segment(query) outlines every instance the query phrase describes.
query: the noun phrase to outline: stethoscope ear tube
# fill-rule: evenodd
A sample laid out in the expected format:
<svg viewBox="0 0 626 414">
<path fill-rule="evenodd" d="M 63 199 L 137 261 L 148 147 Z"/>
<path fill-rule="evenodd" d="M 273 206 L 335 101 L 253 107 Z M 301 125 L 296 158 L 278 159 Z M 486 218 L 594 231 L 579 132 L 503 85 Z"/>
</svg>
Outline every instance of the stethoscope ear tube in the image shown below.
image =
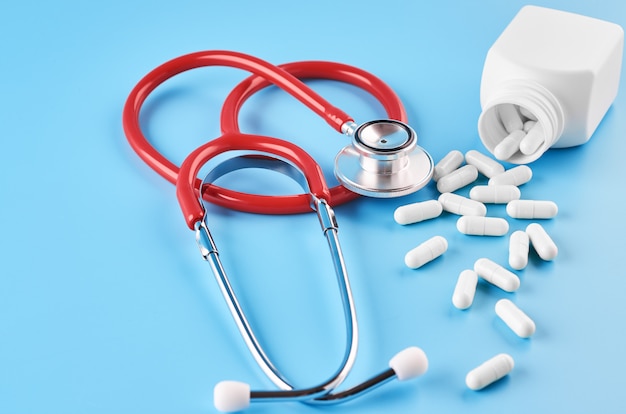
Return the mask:
<svg viewBox="0 0 626 414">
<path fill-rule="evenodd" d="M 305 401 L 311 404 L 330 404 L 347 401 L 384 384 L 395 378 L 402 381 L 421 375 L 427 370 L 428 362 L 425 353 L 417 347 L 407 348 L 394 356 L 389 363 L 390 368 L 355 386 L 339 392 L 333 392 L 346 378 L 354 363 L 358 347 L 358 332 L 355 306 L 345 264 L 338 237 L 338 227 L 333 210 L 323 198 L 323 186 L 316 190 L 310 190 L 324 183 L 322 179 L 317 181 L 307 176 L 310 169 L 306 153 L 294 145 L 292 149 L 298 156 L 289 155 L 289 150 L 276 155 L 273 146 L 282 144 L 277 140 L 265 137 L 257 137 L 260 144 L 254 146 L 254 151 L 267 150 L 273 153 L 253 153 L 230 158 L 215 166 L 206 176 L 202 188 L 220 177 L 233 171 L 249 168 L 261 168 L 280 172 L 296 180 L 310 195 L 313 210 L 317 213 L 321 228 L 329 246 L 344 310 L 346 325 L 346 347 L 343 360 L 336 372 L 324 383 L 309 388 L 294 388 L 271 361 L 261 345 L 239 302 L 220 259 L 217 247 L 209 230 L 205 210 L 200 221 L 195 222 L 196 238 L 203 258 L 211 264 L 211 268 L 240 332 L 250 351 L 262 370 L 280 389 L 269 391 L 253 391 L 248 384 L 236 381 L 222 381 L 214 387 L 214 404 L 219 411 L 230 412 L 243 410 L 253 402 L 284 401 Z M 184 161 L 180 171 L 189 171 L 189 183 L 196 176 L 199 168 L 214 157 L 224 152 L 223 144 L 232 149 L 231 142 L 219 139 L 206 144 L 207 148 L 214 147 L 212 151 L 200 150 L 193 153 Z M 249 136 L 237 134 L 228 138 L 238 140 L 237 150 L 249 149 L 245 141 Z M 195 195 L 191 186 L 184 191 L 192 191 L 189 195 Z M 202 206 L 201 197 L 197 196 L 198 203 Z"/>
</svg>

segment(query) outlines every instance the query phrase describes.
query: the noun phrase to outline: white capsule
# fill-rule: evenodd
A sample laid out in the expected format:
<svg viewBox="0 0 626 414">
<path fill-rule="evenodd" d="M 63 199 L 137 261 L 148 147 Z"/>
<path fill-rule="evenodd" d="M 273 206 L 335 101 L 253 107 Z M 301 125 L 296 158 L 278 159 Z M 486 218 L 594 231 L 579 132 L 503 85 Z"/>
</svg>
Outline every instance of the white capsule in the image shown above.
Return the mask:
<svg viewBox="0 0 626 414">
<path fill-rule="evenodd" d="M 498 114 L 501 122 L 504 127 L 508 133 L 510 133 L 515 130 L 523 129 L 523 122 L 521 117 L 516 106 L 512 104 L 502 104 L 498 106 Z"/>
<path fill-rule="evenodd" d="M 405 264 L 410 268 L 416 269 L 442 255 L 447 250 L 448 246 L 447 240 L 441 236 L 434 236 L 408 252 L 405 256 Z"/>
<path fill-rule="evenodd" d="M 514 360 L 510 355 L 502 353 L 495 356 L 469 372 L 466 377 L 466 385 L 473 390 L 479 390 L 502 378 L 511 372 L 514 367 Z"/>
<path fill-rule="evenodd" d="M 469 150 L 465 155 L 465 159 L 468 165 L 474 165 L 480 173 L 489 178 L 499 174 L 503 173 L 505 169 L 501 164 L 486 155 L 475 150 Z"/>
<path fill-rule="evenodd" d="M 414 203 L 398 207 L 394 212 L 394 218 L 397 223 L 403 225 L 415 223 L 430 219 L 437 217 L 442 213 L 443 209 L 438 200 L 429 200 L 427 201 Z"/>
<path fill-rule="evenodd" d="M 474 270 L 481 278 L 505 291 L 510 292 L 516 291 L 520 285 L 520 280 L 518 276 L 511 272 L 489 259 L 485 258 L 481 258 L 476 261 L 474 265 Z"/>
<path fill-rule="evenodd" d="M 438 181 L 442 177 L 450 173 L 458 168 L 463 164 L 464 158 L 463 154 L 457 150 L 452 150 L 437 163 L 434 168 L 433 173 L 433 180 Z"/>
<path fill-rule="evenodd" d="M 493 153 L 495 157 L 499 160 L 507 160 L 519 150 L 520 142 L 526 135 L 525 131 L 521 130 L 515 130 L 508 135 L 494 148 Z"/>
<path fill-rule="evenodd" d="M 525 122 L 523 127 L 523 131 L 527 133 L 536 125 L 537 121 L 531 120 Z"/>
<path fill-rule="evenodd" d="M 519 188 L 513 185 L 485 185 L 481 186 L 475 186 L 470 190 L 469 195 L 470 199 L 484 203 L 505 204 L 513 200 L 518 200 L 521 196 Z"/>
<path fill-rule="evenodd" d="M 467 309 L 472 305 L 477 287 L 478 275 L 473 270 L 464 270 L 460 273 L 456 283 L 452 298 L 452 302 L 455 307 L 459 309 Z"/>
<path fill-rule="evenodd" d="M 552 239 L 541 225 L 537 223 L 532 223 L 527 226 L 526 230 L 531 244 L 541 259 L 548 261 L 553 260 L 558 254 L 558 248 Z"/>
<path fill-rule="evenodd" d="M 440 193 L 453 192 L 475 181 L 478 177 L 478 172 L 475 166 L 471 165 L 466 165 L 442 177 L 440 177 L 437 183 L 437 188 Z"/>
<path fill-rule="evenodd" d="M 555 202 L 544 200 L 513 200 L 507 204 L 506 211 L 510 217 L 520 219 L 547 219 L 555 217 L 558 213 L 558 207 Z"/>
<path fill-rule="evenodd" d="M 515 334 L 522 338 L 528 338 L 534 334 L 536 327 L 534 321 L 516 305 L 511 301 L 507 299 L 500 299 L 495 306 L 495 312 Z"/>
<path fill-rule="evenodd" d="M 503 173 L 493 177 L 489 179 L 488 185 L 513 185 L 518 186 L 523 184 L 529 181 L 532 177 L 532 171 L 529 166 L 523 165 L 518 166 L 508 170 Z"/>
<path fill-rule="evenodd" d="M 504 219 L 495 217 L 473 216 L 462 216 L 457 221 L 456 225 L 459 232 L 467 235 L 490 236 L 501 236 L 507 233 L 509 229 L 509 223 Z"/>
<path fill-rule="evenodd" d="M 520 114 L 525 118 L 531 121 L 537 121 L 537 119 L 535 115 L 527 109 L 524 107 L 520 106 L 519 109 Z"/>
<path fill-rule="evenodd" d="M 472 216 L 485 216 L 487 211 L 486 207 L 483 203 L 452 193 L 444 193 L 439 196 L 438 200 L 442 206 L 444 210 L 452 214 Z"/>
<path fill-rule="evenodd" d="M 518 230 L 511 234 L 509 242 L 509 264 L 512 269 L 519 270 L 523 269 L 528 265 L 529 245 L 529 239 L 528 234 L 524 231 Z"/>
<path fill-rule="evenodd" d="M 527 133 L 520 143 L 520 150 L 523 154 L 528 155 L 534 154 L 537 150 L 543 143 L 545 139 L 545 136 L 543 128 L 541 124 L 537 122 Z"/>
</svg>

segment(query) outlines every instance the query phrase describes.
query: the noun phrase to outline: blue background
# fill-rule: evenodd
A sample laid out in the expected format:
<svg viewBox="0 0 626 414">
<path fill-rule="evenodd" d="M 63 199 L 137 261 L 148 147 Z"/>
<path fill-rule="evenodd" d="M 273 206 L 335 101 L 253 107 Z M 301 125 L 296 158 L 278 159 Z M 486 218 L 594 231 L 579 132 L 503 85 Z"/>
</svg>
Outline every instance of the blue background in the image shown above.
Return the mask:
<svg viewBox="0 0 626 414">
<path fill-rule="evenodd" d="M 149 169 L 129 148 L 121 127 L 121 107 L 134 84 L 152 68 L 180 54 L 209 49 L 227 49 L 250 53 L 274 63 L 314 59 L 339 61 L 366 69 L 384 79 L 402 98 L 422 144 L 437 161 L 452 149 L 485 151 L 476 133 L 481 69 L 488 48 L 525 2 L 517 1 L 358 1 L 267 1 L 4 2 L 0 7 L 0 169 L 0 413 L 212 413 L 212 387 L 223 378 L 249 382 L 255 390 L 273 388 L 249 356 L 206 264 L 200 259 L 193 235 L 184 224 L 172 186 Z M 506 264 L 508 237 L 482 238 L 458 234 L 453 215 L 406 227 L 392 221 L 396 206 L 437 197 L 434 184 L 413 195 L 389 200 L 361 199 L 335 209 L 361 324 L 359 356 L 346 384 L 354 384 L 383 369 L 393 354 L 412 344 L 424 348 L 431 364 L 427 375 L 411 382 L 390 384 L 359 399 L 323 410 L 345 413 L 474 413 L 625 412 L 626 278 L 623 268 L 626 200 L 622 169 L 626 143 L 626 94 L 622 91 L 589 143 L 577 148 L 550 151 L 532 165 L 535 177 L 522 188 L 523 198 L 552 199 L 560 205 L 559 216 L 543 223 L 560 248 L 559 256 L 548 264 L 532 254 L 518 293 L 508 294 L 481 283 L 472 309 L 460 312 L 450 304 L 457 274 L 483 256 Z M 226 268 L 268 351 L 297 386 L 314 385 L 334 371 L 343 351 L 343 323 L 330 260 L 315 215 L 259 216 L 212 208 L 213 231 Z M 210 68 L 184 74 L 160 87 L 146 103 L 141 125 L 149 139 L 177 164 L 195 147 L 219 134 L 218 116 L 224 96 L 246 73 L 231 69 Z M 270 88 L 249 100 L 240 117 L 243 131 L 284 137 L 302 146 L 318 160 L 331 184 L 333 155 L 348 142 L 285 93 Z M 310 85 L 360 122 L 383 116 L 382 108 L 361 91 L 341 84 L 315 81 Z M 511 353 L 517 365 L 509 377 L 480 392 L 469 391 L 463 382 L 467 371 L 499 352 Z M 516 338 L 493 313 L 493 305 L 501 297 L 511 298 L 537 322 L 537 332 L 529 341 Z M 626 25 L 626 3 L 615 1 L 552 1 L 537 3 Z M 447 237 L 450 247 L 444 256 L 416 271 L 403 264 L 404 253 L 435 234 Z M 285 178 L 232 174 L 223 184 L 245 190 L 262 188 L 270 194 L 297 191 Z M 314 413 L 323 409 L 297 403 L 254 405 L 250 413 Z M 504 216 L 504 206 L 489 206 L 489 215 Z M 510 219 L 511 230 L 523 229 L 528 222 Z"/>
</svg>

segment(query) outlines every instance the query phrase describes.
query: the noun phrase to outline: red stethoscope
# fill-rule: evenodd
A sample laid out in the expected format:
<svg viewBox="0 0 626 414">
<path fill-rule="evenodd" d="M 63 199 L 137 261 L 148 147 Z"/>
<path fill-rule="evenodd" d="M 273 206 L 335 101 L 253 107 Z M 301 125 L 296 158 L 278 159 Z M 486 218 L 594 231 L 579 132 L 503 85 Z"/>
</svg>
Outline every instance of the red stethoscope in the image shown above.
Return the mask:
<svg viewBox="0 0 626 414">
<path fill-rule="evenodd" d="M 231 51 L 204 51 L 178 57 L 156 68 L 139 81 L 128 97 L 123 113 L 124 131 L 132 147 L 143 160 L 167 180 L 176 184 L 176 193 L 187 224 L 194 231 L 202 256 L 209 263 L 243 338 L 259 366 L 279 389 L 274 391 L 251 391 L 248 384 L 234 381 L 223 381 L 216 385 L 214 392 L 215 407 L 221 411 L 237 411 L 245 408 L 253 401 L 303 401 L 316 404 L 332 403 L 349 400 L 394 378 L 405 380 L 425 373 L 428 364 L 424 352 L 416 347 L 406 348 L 391 359 L 387 370 L 360 384 L 341 392 L 334 391 L 346 378 L 354 363 L 358 346 L 358 331 L 354 302 L 337 234 L 336 218 L 331 207 L 354 199 L 358 194 L 379 197 L 394 197 L 411 193 L 428 184 L 433 172 L 432 158 L 416 144 L 418 135 L 406 124 L 406 114 L 399 98 L 386 84 L 372 74 L 351 66 L 332 62 L 312 61 L 297 62 L 276 66 L 255 57 Z M 344 357 L 337 371 L 321 384 L 307 388 L 295 388 L 272 362 L 256 337 L 224 271 L 216 246 L 207 224 L 207 216 L 203 201 L 246 212 L 269 214 L 290 214 L 315 210 L 330 249 L 341 294 L 346 324 L 346 345 Z M 179 167 L 160 154 L 150 143 L 141 130 L 139 116 L 142 105 L 153 90 L 173 76 L 192 69 L 207 66 L 226 66 L 246 70 L 254 74 L 235 87 L 225 100 L 220 118 L 222 135 L 194 150 Z M 318 164 L 301 148 L 285 140 L 239 132 L 238 114 L 245 101 L 256 92 L 270 85 L 275 85 L 289 93 L 323 118 L 336 130 L 350 137 L 352 142 L 340 151 L 335 160 L 335 175 L 341 185 L 329 189 Z M 367 91 L 380 101 L 391 119 L 373 121 L 358 125 L 347 114 L 330 104 L 300 80 L 309 78 L 328 79 L 350 83 Z M 280 172 L 296 180 L 306 192 L 301 194 L 284 196 L 270 196 L 242 193 L 212 184 L 221 175 L 244 168 L 263 168 Z M 196 178 L 201 168 L 216 156 L 229 152 L 238 152 L 235 156 L 221 162 L 203 180 Z"/>
</svg>

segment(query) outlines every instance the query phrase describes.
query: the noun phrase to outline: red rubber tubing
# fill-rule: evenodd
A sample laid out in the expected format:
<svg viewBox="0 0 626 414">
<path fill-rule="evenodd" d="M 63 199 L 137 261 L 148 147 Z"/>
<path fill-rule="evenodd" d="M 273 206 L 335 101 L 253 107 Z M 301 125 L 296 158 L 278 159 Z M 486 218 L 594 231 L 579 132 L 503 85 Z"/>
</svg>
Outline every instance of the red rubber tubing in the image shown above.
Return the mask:
<svg viewBox="0 0 626 414">
<path fill-rule="evenodd" d="M 318 78 L 335 80 L 350 83 L 369 92 L 382 103 L 390 118 L 406 122 L 406 114 L 401 102 L 393 90 L 373 75 L 360 69 L 339 63 L 314 61 L 288 63 L 278 67 L 257 58 L 236 52 L 222 51 L 205 51 L 182 56 L 160 65 L 145 76 L 132 90 L 126 102 L 123 113 L 123 124 L 125 133 L 131 146 L 144 161 L 158 173 L 169 181 L 175 183 L 180 169 L 156 150 L 142 133 L 139 121 L 139 114 L 144 101 L 154 89 L 171 77 L 191 69 L 207 66 L 228 66 L 247 70 L 255 74 L 239 84 L 227 98 L 221 115 L 222 129 L 227 132 L 238 132 L 237 118 L 239 110 L 247 98 L 262 88 L 274 84 L 287 91 L 321 116 L 336 130 L 341 130 L 341 125 L 352 120 L 347 114 L 331 105 L 297 78 Z M 229 208 L 263 214 L 290 214 L 310 211 L 310 198 L 308 194 L 281 196 L 267 196 L 242 193 L 212 185 L 209 185 L 210 191 L 203 192 L 203 197 L 208 201 Z M 331 187 L 330 205 L 337 205 L 353 199 L 358 196 L 341 186 Z M 200 188 L 201 180 L 195 179 L 195 187 Z"/>
<path fill-rule="evenodd" d="M 237 133 L 228 133 L 203 145 L 192 152 L 182 163 L 176 184 L 176 194 L 188 227 L 194 230 L 194 224 L 203 219 L 204 209 L 199 198 L 195 182 L 198 173 L 203 165 L 219 154 L 229 151 L 243 150 L 261 152 L 273 157 L 280 157 L 292 163 L 304 173 L 309 189 L 309 211 L 312 204 L 312 196 L 326 200 L 330 199 L 330 193 L 320 167 L 308 153 L 293 143 L 279 139 L 257 135 L 248 135 Z"/>
<path fill-rule="evenodd" d="M 123 112 L 123 127 L 128 140 L 132 147 L 140 157 L 161 175 L 171 182 L 175 182 L 178 174 L 178 167 L 161 155 L 149 142 L 141 131 L 139 120 L 139 114 L 144 101 L 154 89 L 167 80 L 176 75 L 195 68 L 211 66 L 224 66 L 243 69 L 262 77 L 283 89 L 321 116 L 335 129 L 341 133 L 341 127 L 344 123 L 352 120 L 349 116 L 339 109 L 334 107 L 301 81 L 287 72 L 278 68 L 274 65 L 252 56 L 232 51 L 204 51 L 181 56 L 164 63 L 150 72 L 134 87 L 126 101 Z"/>
<path fill-rule="evenodd" d="M 327 79 L 347 83 L 360 88 L 368 92 L 378 100 L 386 111 L 389 118 L 407 123 L 407 117 L 405 109 L 399 97 L 386 83 L 370 73 L 356 67 L 340 63 L 324 61 L 301 61 L 279 65 L 279 67 L 300 79 Z M 222 133 L 240 132 L 238 120 L 240 110 L 247 99 L 260 90 L 273 84 L 262 77 L 253 75 L 236 86 L 227 97 L 223 105 L 220 120 Z M 292 212 L 303 212 L 308 210 L 308 198 L 306 194 L 294 196 L 279 196 L 277 201 L 284 208 Z M 329 203 L 334 206 L 350 201 L 359 196 L 341 185 L 330 188 L 331 196 Z M 261 203 L 261 198 L 254 200 L 249 196 L 238 197 L 234 192 L 214 191 L 214 195 L 221 198 L 228 197 L 230 203 Z"/>
<path fill-rule="evenodd" d="M 389 118 L 407 123 L 407 116 L 402 102 L 393 90 L 385 83 L 374 75 L 356 67 L 340 63 L 324 61 L 299 61 L 278 65 L 278 67 L 290 73 L 299 79 L 319 79 L 332 80 L 347 83 L 360 88 L 368 92 L 378 100 L 386 111 Z M 239 112 L 247 99 L 260 90 L 273 84 L 262 77 L 254 75 L 244 80 L 233 89 L 226 99 L 223 105 L 220 119 L 222 132 L 240 132 L 238 121 Z"/>
</svg>

